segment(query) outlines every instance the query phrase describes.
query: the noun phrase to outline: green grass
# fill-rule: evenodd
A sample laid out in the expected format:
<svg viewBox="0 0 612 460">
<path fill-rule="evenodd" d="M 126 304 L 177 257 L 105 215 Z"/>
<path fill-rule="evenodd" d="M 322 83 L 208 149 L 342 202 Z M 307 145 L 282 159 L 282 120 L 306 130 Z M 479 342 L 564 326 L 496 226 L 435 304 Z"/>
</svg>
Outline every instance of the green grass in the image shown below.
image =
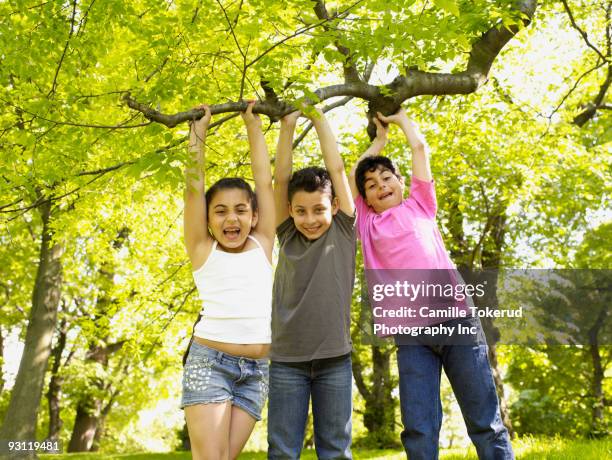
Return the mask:
<svg viewBox="0 0 612 460">
<path fill-rule="evenodd" d="M 601 440 L 575 440 L 556 438 L 523 438 L 512 443 L 518 460 L 601 460 L 612 457 L 612 438 Z M 82 454 L 39 455 L 41 459 L 94 460 L 101 459 L 116 460 L 187 460 L 192 458 L 188 452 L 174 452 L 172 453 L 141 453 L 119 454 L 106 454 L 100 453 Z M 405 454 L 399 450 L 373 450 L 353 449 L 354 459 L 381 460 L 396 460 L 405 459 Z M 474 450 L 471 446 L 469 449 L 454 449 L 441 451 L 441 460 L 478 460 Z M 266 452 L 245 452 L 239 458 L 243 460 L 266 460 Z M 314 450 L 305 450 L 302 455 L 302 459 L 317 459 Z"/>
</svg>

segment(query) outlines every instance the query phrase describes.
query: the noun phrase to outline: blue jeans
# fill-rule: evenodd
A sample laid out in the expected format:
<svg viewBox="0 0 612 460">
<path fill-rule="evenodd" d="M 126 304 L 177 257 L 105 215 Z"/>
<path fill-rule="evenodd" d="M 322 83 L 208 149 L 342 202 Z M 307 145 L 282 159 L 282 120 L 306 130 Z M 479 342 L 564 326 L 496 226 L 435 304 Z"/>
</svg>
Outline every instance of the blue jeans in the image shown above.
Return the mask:
<svg viewBox="0 0 612 460">
<path fill-rule="evenodd" d="M 268 388 L 268 359 L 251 359 L 225 353 L 193 341 L 190 346 L 183 374 L 183 390 L 181 408 L 191 405 L 217 403 L 228 401 L 245 411 L 256 420 L 261 420 L 261 412 L 266 400 Z"/>
<path fill-rule="evenodd" d="M 310 398 L 312 398 L 315 449 L 319 459 L 352 459 L 350 450 L 352 421 L 352 379 L 351 356 L 348 354 L 338 357 L 301 362 L 284 362 L 272 361 L 270 367 L 270 384 L 268 414 L 268 459 L 299 459 L 303 445 Z"/>
<path fill-rule="evenodd" d="M 451 322 L 472 326 L 476 325 L 479 329 L 478 339 L 470 345 L 443 344 L 438 341 L 434 344 L 426 337 L 417 337 L 413 344 L 398 345 L 397 358 L 399 373 L 401 414 L 404 429 L 401 435 L 403 445 L 410 460 L 438 460 L 439 435 L 443 415 L 440 397 L 440 382 L 442 366 L 450 382 L 464 418 L 469 436 L 476 448 L 480 460 L 513 460 L 514 456 L 507 431 L 501 420 L 497 395 L 489 362 L 486 342 L 478 318 L 467 318 Z"/>
</svg>

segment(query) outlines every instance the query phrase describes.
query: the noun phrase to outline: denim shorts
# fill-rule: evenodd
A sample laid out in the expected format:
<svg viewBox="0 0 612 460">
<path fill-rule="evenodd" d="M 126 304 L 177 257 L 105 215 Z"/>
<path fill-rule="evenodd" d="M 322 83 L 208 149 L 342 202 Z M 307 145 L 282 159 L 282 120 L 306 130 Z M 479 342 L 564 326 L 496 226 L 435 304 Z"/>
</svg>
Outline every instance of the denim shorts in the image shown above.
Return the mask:
<svg viewBox="0 0 612 460">
<path fill-rule="evenodd" d="M 188 406 L 200 404 L 220 403 L 230 401 L 234 405 L 242 409 L 257 420 L 261 420 L 261 412 L 266 400 L 268 392 L 269 365 L 267 358 L 261 359 L 251 359 L 227 354 L 200 344 L 194 341 L 190 347 L 183 373 L 183 390 L 181 408 Z"/>
</svg>

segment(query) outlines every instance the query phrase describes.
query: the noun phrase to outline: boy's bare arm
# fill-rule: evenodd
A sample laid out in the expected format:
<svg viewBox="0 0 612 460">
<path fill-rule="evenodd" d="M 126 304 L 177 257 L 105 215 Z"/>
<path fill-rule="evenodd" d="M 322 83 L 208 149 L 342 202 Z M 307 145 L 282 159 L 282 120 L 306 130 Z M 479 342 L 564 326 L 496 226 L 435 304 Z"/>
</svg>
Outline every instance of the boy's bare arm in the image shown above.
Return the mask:
<svg viewBox="0 0 612 460">
<path fill-rule="evenodd" d="M 400 108 L 395 114 L 384 118 L 379 112 L 378 117 L 384 122 L 397 124 L 406 136 L 409 145 L 412 152 L 412 175 L 418 179 L 426 181 L 432 181 L 432 176 L 429 159 L 429 148 L 423 135 L 414 121 L 409 119 L 404 109 Z"/>
<path fill-rule="evenodd" d="M 274 195 L 276 215 L 276 227 L 283 222 L 289 217 L 288 196 L 288 186 L 292 171 L 292 146 L 295 129 L 300 112 L 296 111 L 284 116 L 281 120 L 281 126 L 278 140 L 275 163 L 274 180 Z"/>
<path fill-rule="evenodd" d="M 355 175 L 358 164 L 366 157 L 379 155 L 386 145 L 388 132 L 388 127 L 383 125 L 375 116 L 372 120 L 376 126 L 376 137 L 368 148 L 353 165 L 349 174 L 349 182 L 353 199 L 356 199 L 359 194 L 356 183 L 356 179 Z"/>
<path fill-rule="evenodd" d="M 196 107 L 204 110 L 204 115 L 201 119 L 192 121 L 190 128 L 188 151 L 190 152 L 189 163 L 185 171 L 186 188 L 184 195 L 184 240 L 187 252 L 194 269 L 199 268 L 207 258 L 211 245 L 212 240 L 208 232 L 206 211 L 204 165 L 205 167 L 204 148 L 207 130 L 210 122 L 211 116 L 210 110 L 206 104 Z"/>
<path fill-rule="evenodd" d="M 343 161 L 339 152 L 336 139 L 326 118 L 323 112 L 317 108 L 318 116 L 311 118 L 311 120 L 318 136 L 325 165 L 332 182 L 336 196 L 339 202 L 339 207 L 346 215 L 353 216 L 355 209 L 354 202 L 351 195 L 351 188 L 346 173 Z"/>
<path fill-rule="evenodd" d="M 272 177 L 268 150 L 262 130 L 262 126 L 260 116 L 252 113 L 252 111 L 255 101 L 249 102 L 246 112 L 240 113 L 246 126 L 250 150 L 251 166 L 255 183 L 255 190 L 257 198 L 258 208 L 258 219 L 255 231 L 265 239 L 265 249 L 271 259 L 272 249 L 274 243 L 275 229 L 275 213 L 274 198 L 272 186 Z"/>
</svg>

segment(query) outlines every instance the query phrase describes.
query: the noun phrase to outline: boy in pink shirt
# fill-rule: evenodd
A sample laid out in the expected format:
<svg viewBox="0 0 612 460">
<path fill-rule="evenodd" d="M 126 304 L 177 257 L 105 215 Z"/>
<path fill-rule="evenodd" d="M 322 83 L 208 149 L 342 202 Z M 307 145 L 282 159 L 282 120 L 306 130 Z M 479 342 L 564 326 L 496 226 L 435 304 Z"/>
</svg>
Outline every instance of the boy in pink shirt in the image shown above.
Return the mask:
<svg viewBox="0 0 612 460">
<path fill-rule="evenodd" d="M 437 201 L 430 168 L 428 147 L 417 127 L 401 108 L 397 113 L 387 117 L 380 114 L 373 120 L 377 127 L 377 137 L 353 167 L 349 179 L 357 211 L 357 228 L 362 247 L 366 272 L 394 273 L 389 270 L 412 270 L 420 276 L 427 270 L 436 278 L 435 271 L 453 273 L 455 269 L 444 244 L 436 222 Z M 403 445 L 410 459 L 437 459 L 439 434 L 442 418 L 440 395 L 441 368 L 445 370 L 460 406 L 471 439 L 475 446 L 480 459 L 514 459 L 507 431 L 501 420 L 498 401 L 487 353 L 486 341 L 478 318 L 460 317 L 442 324 L 468 327 L 478 332 L 459 345 L 447 338 L 422 335 L 414 337 L 396 336 L 402 421 L 404 429 L 401 435 Z M 412 153 L 412 177 L 409 197 L 404 199 L 404 179 L 390 159 L 379 155 L 387 141 L 388 124 L 397 124 L 405 134 Z"/>
</svg>

